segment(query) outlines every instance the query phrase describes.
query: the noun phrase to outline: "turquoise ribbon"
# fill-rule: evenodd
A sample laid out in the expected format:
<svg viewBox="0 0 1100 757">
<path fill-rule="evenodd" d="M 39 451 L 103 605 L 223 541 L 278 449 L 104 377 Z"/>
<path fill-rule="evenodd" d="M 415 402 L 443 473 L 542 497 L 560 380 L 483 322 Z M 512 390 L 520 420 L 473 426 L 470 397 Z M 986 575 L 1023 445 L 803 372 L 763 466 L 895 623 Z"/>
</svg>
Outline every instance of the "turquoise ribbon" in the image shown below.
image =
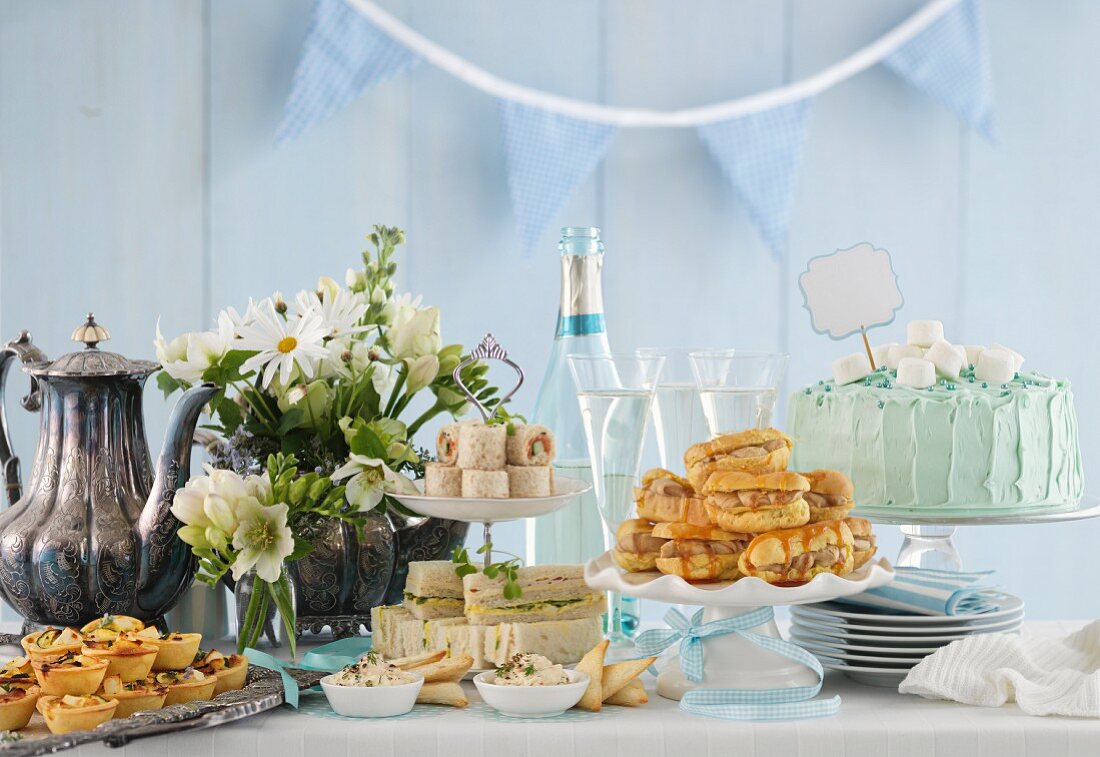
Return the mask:
<svg viewBox="0 0 1100 757">
<path fill-rule="evenodd" d="M 810 701 L 820 693 L 825 672 L 816 658 L 798 646 L 779 638 L 749 632 L 748 630 L 772 621 L 774 614 L 772 607 L 763 607 L 742 615 L 706 623 L 702 622 L 703 610 L 699 610 L 690 620 L 673 608 L 664 616 L 671 628 L 646 631 L 637 638 L 635 645 L 643 654 L 656 655 L 679 641 L 681 671 L 691 682 L 702 682 L 704 669 L 703 640 L 709 637 L 735 633 L 760 647 L 806 666 L 816 673 L 818 680 L 815 685 L 769 689 L 695 689 L 685 694 L 680 703 L 680 710 L 693 714 L 736 720 L 782 720 L 826 716 L 839 712 L 841 697 Z"/>
<path fill-rule="evenodd" d="M 318 647 L 306 653 L 301 662 L 291 665 L 265 652 L 252 648 L 247 648 L 244 653 L 249 659 L 250 663 L 277 671 L 280 675 L 283 683 L 285 703 L 297 710 L 299 701 L 299 690 L 297 681 L 287 673 L 287 667 L 292 667 L 323 672 L 334 672 L 358 661 L 360 657 L 371 649 L 371 639 L 364 637 L 352 637 L 335 641 Z"/>
</svg>

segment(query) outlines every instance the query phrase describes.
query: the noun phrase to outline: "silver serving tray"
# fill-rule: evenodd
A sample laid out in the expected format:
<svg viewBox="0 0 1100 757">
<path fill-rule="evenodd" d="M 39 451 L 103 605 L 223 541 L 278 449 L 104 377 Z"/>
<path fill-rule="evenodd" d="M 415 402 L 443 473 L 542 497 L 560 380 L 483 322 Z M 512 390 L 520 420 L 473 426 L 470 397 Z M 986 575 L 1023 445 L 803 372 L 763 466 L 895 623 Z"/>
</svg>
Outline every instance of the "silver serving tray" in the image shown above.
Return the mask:
<svg viewBox="0 0 1100 757">
<path fill-rule="evenodd" d="M 243 719 L 279 706 L 284 703 L 284 691 L 280 673 L 251 664 L 244 689 L 224 693 L 211 700 L 179 704 L 154 711 L 139 712 L 127 718 L 109 721 L 93 730 L 38 737 L 26 737 L 16 741 L 0 744 L 0 753 L 14 757 L 26 757 L 54 753 L 92 742 L 102 742 L 111 747 L 120 747 L 138 738 L 208 728 Z M 315 685 L 326 673 L 290 668 L 287 672 L 298 682 L 300 691 Z M 0 634 L 0 646 L 19 645 L 19 635 Z"/>
</svg>

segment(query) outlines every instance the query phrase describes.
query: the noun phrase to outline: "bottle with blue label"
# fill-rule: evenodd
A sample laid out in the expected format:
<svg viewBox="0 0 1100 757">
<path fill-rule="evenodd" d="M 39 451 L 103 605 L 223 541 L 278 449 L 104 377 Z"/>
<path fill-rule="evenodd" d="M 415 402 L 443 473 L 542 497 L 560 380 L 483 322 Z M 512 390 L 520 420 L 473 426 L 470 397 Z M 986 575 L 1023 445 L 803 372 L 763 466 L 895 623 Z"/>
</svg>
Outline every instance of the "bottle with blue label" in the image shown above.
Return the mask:
<svg viewBox="0 0 1100 757">
<path fill-rule="evenodd" d="M 567 359 L 569 354 L 604 354 L 610 352 L 605 321 L 602 294 L 603 245 L 598 227 L 564 227 L 559 245 L 561 260 L 561 299 L 554 344 L 533 412 L 532 422 L 546 425 L 554 430 L 558 447 L 554 470 L 562 476 L 592 482 L 591 465 L 575 387 Z M 527 521 L 527 559 L 530 564 L 583 563 L 605 551 L 604 530 L 595 495 L 590 492 L 559 511 Z M 637 626 L 636 602 L 625 597 L 623 630 L 631 630 Z"/>
</svg>

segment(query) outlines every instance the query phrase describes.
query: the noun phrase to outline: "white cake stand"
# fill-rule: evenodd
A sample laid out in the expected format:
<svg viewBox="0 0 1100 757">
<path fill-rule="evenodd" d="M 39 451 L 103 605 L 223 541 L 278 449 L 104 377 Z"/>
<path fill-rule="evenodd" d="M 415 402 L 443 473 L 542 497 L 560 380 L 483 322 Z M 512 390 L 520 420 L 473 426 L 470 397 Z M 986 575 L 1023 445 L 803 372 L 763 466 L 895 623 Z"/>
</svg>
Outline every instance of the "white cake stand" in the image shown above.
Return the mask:
<svg viewBox="0 0 1100 757">
<path fill-rule="evenodd" d="M 560 509 L 592 488 L 590 483 L 581 480 L 554 476 L 554 494 L 546 497 L 516 498 L 472 498 L 434 497 L 421 494 L 395 494 L 391 495 L 406 508 L 419 515 L 470 523 L 483 523 L 485 544 L 492 544 L 491 524 L 544 515 Z M 488 549 L 484 555 L 484 567 L 488 567 L 491 562 L 491 553 Z M 421 480 L 415 484 L 422 492 L 423 484 Z"/>
<path fill-rule="evenodd" d="M 852 514 L 877 524 L 898 525 L 905 537 L 896 562 L 898 566 L 927 568 L 958 571 L 962 569 L 962 559 L 953 541 L 957 526 L 974 525 L 1017 525 L 1076 521 L 1100 517 L 1100 498 L 1085 496 L 1078 504 L 1038 508 L 1028 511 L 997 510 L 975 511 L 965 514 L 938 514 L 929 511 L 857 507 Z"/>
<path fill-rule="evenodd" d="M 594 589 L 620 592 L 626 595 L 674 604 L 700 605 L 704 607 L 703 623 L 744 615 L 761 607 L 812 603 L 855 594 L 888 583 L 894 576 L 893 568 L 884 557 L 845 577 L 824 574 L 801 586 L 780 588 L 757 578 L 743 578 L 735 582 L 689 583 L 678 577 L 654 573 L 624 573 L 618 568 L 609 551 L 585 565 L 585 581 Z M 661 696 L 677 701 L 694 688 L 732 688 L 765 689 L 816 685 L 818 681 L 816 674 L 805 666 L 762 648 L 736 633 L 703 639 L 705 668 L 702 682 L 692 682 L 681 672 L 678 653 L 659 675 L 657 690 Z M 774 619 L 751 630 L 755 634 L 780 637 Z"/>
</svg>

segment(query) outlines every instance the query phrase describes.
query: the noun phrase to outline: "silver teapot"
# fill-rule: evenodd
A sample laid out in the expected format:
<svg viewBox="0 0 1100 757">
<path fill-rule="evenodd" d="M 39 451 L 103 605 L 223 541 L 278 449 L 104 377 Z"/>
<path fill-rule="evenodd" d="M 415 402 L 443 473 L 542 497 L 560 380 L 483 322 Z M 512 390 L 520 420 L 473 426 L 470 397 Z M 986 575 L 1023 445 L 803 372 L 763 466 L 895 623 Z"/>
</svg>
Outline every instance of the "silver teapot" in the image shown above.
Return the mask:
<svg viewBox="0 0 1100 757">
<path fill-rule="evenodd" d="M 195 565 L 190 548 L 176 536 L 179 523 L 169 510 L 176 489 L 186 483 L 190 470 L 191 440 L 202 408 L 217 390 L 213 384 L 197 385 L 184 393 L 171 414 L 163 448 L 153 474 L 144 427 L 142 396 L 145 380 L 160 367 L 156 362 L 129 359 L 97 347 L 110 336 L 89 314 L 86 322 L 75 330 L 72 338 L 86 347 L 51 361 L 35 346 L 26 330 L 0 350 L 0 466 L 10 506 L 0 514 L 0 595 L 31 624 L 79 626 L 106 613 L 131 615 L 146 621 L 159 621 L 192 583 Z M 33 469 L 25 495 L 2 408 L 7 371 L 16 357 L 31 378 L 31 392 L 20 402 L 26 410 L 41 411 L 40 433 Z"/>
</svg>

